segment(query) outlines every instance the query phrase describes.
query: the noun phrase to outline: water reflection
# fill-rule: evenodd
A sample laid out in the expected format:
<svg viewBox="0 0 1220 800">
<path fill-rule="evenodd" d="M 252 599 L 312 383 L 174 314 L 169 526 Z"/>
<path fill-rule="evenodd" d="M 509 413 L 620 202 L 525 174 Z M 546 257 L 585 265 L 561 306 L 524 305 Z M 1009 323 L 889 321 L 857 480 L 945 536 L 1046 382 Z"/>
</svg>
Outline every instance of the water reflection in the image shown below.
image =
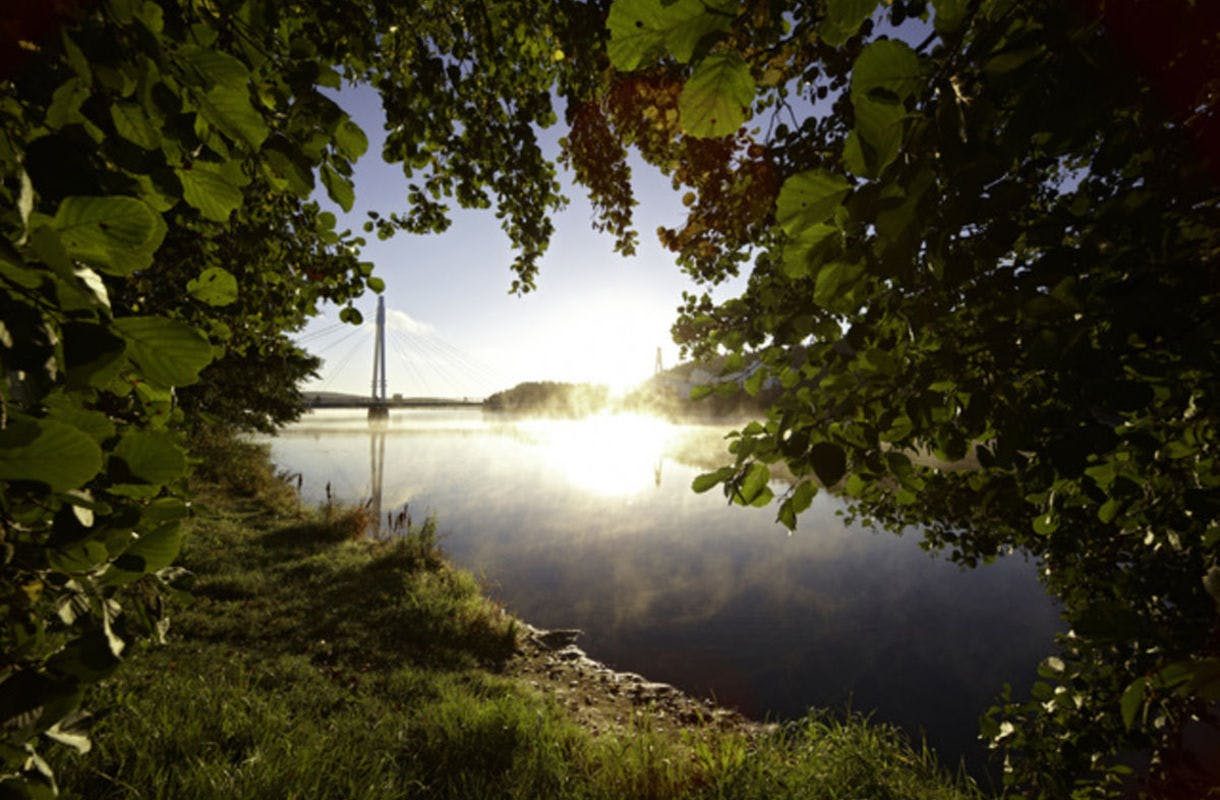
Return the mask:
<svg viewBox="0 0 1220 800">
<path fill-rule="evenodd" d="M 370 432 L 369 436 L 370 452 L 370 463 L 369 500 L 373 519 L 377 521 L 377 525 L 381 526 L 382 512 L 382 492 L 384 481 L 385 442 L 385 430 L 388 420 L 382 417 L 369 419 Z"/>
<path fill-rule="evenodd" d="M 517 614 L 543 627 L 577 627 L 587 631 L 582 643 L 594 658 L 725 701 L 755 716 L 792 717 L 811 705 L 852 706 L 920 731 L 949 758 L 980 753 L 973 744 L 977 717 L 1005 681 L 1025 685 L 1058 626 L 1057 614 L 1037 583 L 1032 565 L 1015 558 L 968 572 L 920 551 L 914 536 L 899 537 L 844 526 L 838 501 L 822 493 L 802 517 L 795 537 L 774 524 L 774 510 L 727 507 L 718 491 L 696 496 L 688 489 L 693 476 L 724 458 L 723 430 L 630 417 L 583 421 L 508 420 L 465 409 L 395 412 L 385 429 L 370 431 L 364 417 L 340 412 L 317 413 L 271 441 L 273 456 L 281 466 L 304 474 L 306 499 L 321 500 L 320 488 L 330 481 L 341 499 L 369 499 L 391 511 L 409 501 L 414 514 L 437 512 L 446 550 L 456 562 L 485 577 L 491 592 Z M 367 482 L 362 474 L 366 442 L 370 463 Z"/>
</svg>

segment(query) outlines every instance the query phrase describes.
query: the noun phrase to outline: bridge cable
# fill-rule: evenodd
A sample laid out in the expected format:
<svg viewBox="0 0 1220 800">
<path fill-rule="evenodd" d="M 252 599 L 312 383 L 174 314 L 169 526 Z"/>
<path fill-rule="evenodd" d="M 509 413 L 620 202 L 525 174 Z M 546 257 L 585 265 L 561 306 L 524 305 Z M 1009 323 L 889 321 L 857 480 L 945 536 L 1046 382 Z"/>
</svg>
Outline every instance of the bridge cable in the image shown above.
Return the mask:
<svg viewBox="0 0 1220 800">
<path fill-rule="evenodd" d="M 323 337 L 349 325 L 344 322 L 335 322 L 318 329 L 303 333 L 298 337 L 298 341 L 314 339 Z"/>
<path fill-rule="evenodd" d="M 329 387 L 339 375 L 348 365 L 354 355 L 366 343 L 362 341 L 356 341 L 354 345 L 339 362 L 339 365 L 322 384 L 323 388 Z"/>
<path fill-rule="evenodd" d="M 389 339 L 395 353 L 402 361 L 406 369 L 410 371 L 416 385 L 416 392 L 413 396 L 422 397 L 427 395 L 426 389 L 424 388 L 427 381 L 412 359 L 408 357 L 398 340 L 392 335 Z M 405 392 L 403 396 L 412 396 Z M 392 334 L 396 333 L 396 331 L 391 331 Z"/>
<path fill-rule="evenodd" d="M 334 341 L 327 343 L 318 348 L 313 354 L 319 356 L 350 339 L 358 333 L 368 330 L 367 324 L 362 324 Z"/>
<path fill-rule="evenodd" d="M 473 384 L 481 390 L 489 383 L 487 376 L 471 366 L 466 360 L 453 357 L 450 352 L 443 349 L 429 337 L 415 337 L 413 342 L 416 346 L 417 351 L 425 353 L 429 361 L 437 365 L 438 369 L 449 375 L 450 381 L 454 379 L 450 367 L 458 373 L 458 383 Z"/>
<path fill-rule="evenodd" d="M 398 342 L 404 346 L 409 354 L 413 354 L 416 357 L 409 359 L 421 367 L 426 364 L 431 370 L 433 374 L 440 378 L 440 391 L 436 392 L 438 396 L 448 393 L 455 393 L 461 382 L 460 378 L 456 380 L 453 374 L 433 358 L 429 358 L 420 353 L 418 349 L 411 346 L 408 340 L 400 331 L 396 331 Z M 427 381 L 430 387 L 434 381 Z"/>
<path fill-rule="evenodd" d="M 455 364 L 450 363 L 439 351 L 432 349 L 425 352 L 419 348 L 410 348 L 416 352 L 424 355 L 424 359 L 431 365 L 434 370 L 450 383 L 451 392 L 458 393 L 462 385 L 471 383 L 470 376 L 462 374 Z M 421 338 L 418 343 L 424 344 L 426 349 L 427 341 Z"/>
</svg>

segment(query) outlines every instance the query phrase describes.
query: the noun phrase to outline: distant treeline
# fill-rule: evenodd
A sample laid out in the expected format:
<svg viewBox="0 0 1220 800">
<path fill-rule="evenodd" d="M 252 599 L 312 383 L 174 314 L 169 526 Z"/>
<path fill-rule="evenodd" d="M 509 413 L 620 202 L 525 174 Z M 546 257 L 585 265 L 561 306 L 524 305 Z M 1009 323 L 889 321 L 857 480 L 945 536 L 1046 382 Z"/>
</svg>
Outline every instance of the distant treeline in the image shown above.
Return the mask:
<svg viewBox="0 0 1220 800">
<path fill-rule="evenodd" d="M 739 386 L 728 384 L 721 390 L 693 399 L 688 392 L 677 391 L 673 387 L 650 379 L 617 402 L 619 410 L 642 413 L 648 413 L 678 421 L 720 419 L 751 418 L 764 416 L 767 408 L 766 399 L 761 395 L 751 396 Z"/>
<path fill-rule="evenodd" d="M 603 410 L 609 405 L 609 389 L 605 385 L 543 381 L 521 383 L 510 389 L 493 394 L 484 401 L 484 409 L 495 411 L 540 414 L 556 416 L 582 416 Z"/>
<path fill-rule="evenodd" d="M 546 381 L 521 383 L 510 389 L 493 394 L 484 401 L 484 408 L 493 411 L 576 417 L 608 410 L 649 413 L 677 420 L 698 420 L 755 417 L 763 415 L 774 392 L 770 387 L 764 387 L 752 397 L 735 379 L 718 377 L 723 368 L 723 363 L 715 362 L 701 364 L 683 364 L 654 376 L 621 398 L 611 400 L 608 388 L 603 385 Z M 712 387 L 711 392 L 697 392 L 697 399 L 692 399 L 691 388 L 697 384 Z"/>
</svg>

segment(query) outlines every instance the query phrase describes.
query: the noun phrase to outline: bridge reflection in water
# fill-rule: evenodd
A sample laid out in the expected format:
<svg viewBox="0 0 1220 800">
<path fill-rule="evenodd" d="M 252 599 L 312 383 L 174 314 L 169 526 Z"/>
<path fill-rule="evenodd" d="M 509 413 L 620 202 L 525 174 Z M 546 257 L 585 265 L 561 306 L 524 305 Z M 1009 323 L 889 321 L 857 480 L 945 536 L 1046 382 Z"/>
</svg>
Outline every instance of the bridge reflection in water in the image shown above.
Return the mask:
<svg viewBox="0 0 1220 800">
<path fill-rule="evenodd" d="M 386 427 L 388 423 L 388 411 L 383 415 L 374 418 L 370 413 L 370 498 L 372 517 L 375 521 L 373 533 L 377 533 L 382 528 L 382 496 L 384 475 Z M 385 527 L 390 528 L 391 524 L 387 521 Z"/>
</svg>

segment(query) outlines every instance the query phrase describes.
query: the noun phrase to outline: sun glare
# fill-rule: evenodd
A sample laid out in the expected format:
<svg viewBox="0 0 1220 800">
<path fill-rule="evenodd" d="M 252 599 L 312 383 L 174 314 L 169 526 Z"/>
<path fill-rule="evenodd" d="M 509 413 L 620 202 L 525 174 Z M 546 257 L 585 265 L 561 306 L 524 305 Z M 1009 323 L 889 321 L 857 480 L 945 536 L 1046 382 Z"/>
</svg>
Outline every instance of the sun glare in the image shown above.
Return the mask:
<svg viewBox="0 0 1220 800">
<path fill-rule="evenodd" d="M 545 451 L 547 459 L 557 473 L 576 487 L 594 494 L 611 497 L 627 497 L 655 487 L 659 478 L 659 468 L 667 445 L 673 434 L 672 426 L 654 417 L 632 414 L 602 414 L 578 420 L 536 420 L 523 423 L 524 427 Z"/>
<path fill-rule="evenodd" d="M 561 318 L 546 320 L 546 340 L 532 351 L 546 353 L 546 379 L 607 385 L 615 396 L 620 396 L 635 388 L 652 375 L 657 347 L 670 347 L 668 329 L 673 313 L 671 308 L 648 305 L 629 295 L 610 293 L 578 309 L 567 309 Z M 527 370 L 538 373 L 538 367 L 535 363 Z"/>
</svg>

